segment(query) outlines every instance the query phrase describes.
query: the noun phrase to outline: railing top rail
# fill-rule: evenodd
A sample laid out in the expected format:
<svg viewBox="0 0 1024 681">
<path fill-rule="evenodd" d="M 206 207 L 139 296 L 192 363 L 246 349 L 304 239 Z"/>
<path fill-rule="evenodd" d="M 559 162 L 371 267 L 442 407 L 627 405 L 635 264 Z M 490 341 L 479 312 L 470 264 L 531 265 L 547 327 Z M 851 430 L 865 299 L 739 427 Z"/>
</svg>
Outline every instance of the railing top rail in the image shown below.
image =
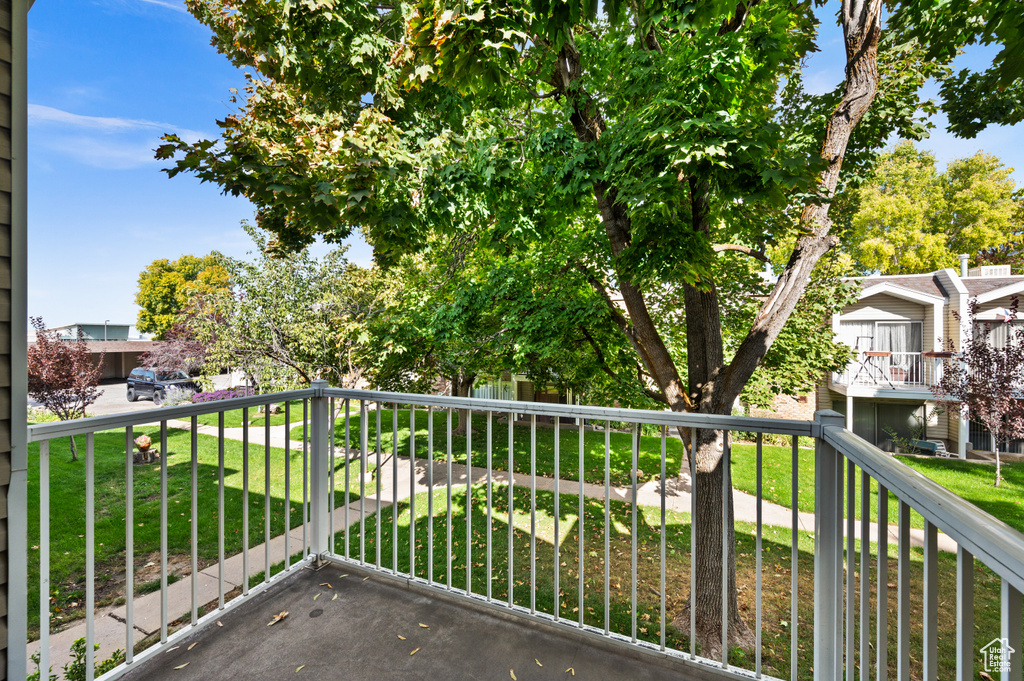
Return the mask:
<svg viewBox="0 0 1024 681">
<path fill-rule="evenodd" d="M 99 416 L 69 421 L 61 421 L 28 426 L 28 442 L 35 442 L 62 437 L 176 419 L 185 419 L 200 415 L 313 397 L 318 393 L 313 387 L 299 390 L 265 394 L 171 407 L 162 407 L 158 409 Z"/>
<path fill-rule="evenodd" d="M 997 518 L 989 514 L 841 427 L 826 426 L 822 428 L 822 438 L 930 522 L 1020 590 L 1024 590 L 1024 535 Z"/>
<path fill-rule="evenodd" d="M 687 413 L 531 402 L 410 394 L 376 391 L 328 388 L 323 395 L 361 400 L 482 411 L 509 412 L 550 416 L 645 423 L 675 427 L 692 427 L 707 429 L 771 433 L 811 437 L 812 433 L 812 421 L 786 420 L 769 418 Z"/>
</svg>

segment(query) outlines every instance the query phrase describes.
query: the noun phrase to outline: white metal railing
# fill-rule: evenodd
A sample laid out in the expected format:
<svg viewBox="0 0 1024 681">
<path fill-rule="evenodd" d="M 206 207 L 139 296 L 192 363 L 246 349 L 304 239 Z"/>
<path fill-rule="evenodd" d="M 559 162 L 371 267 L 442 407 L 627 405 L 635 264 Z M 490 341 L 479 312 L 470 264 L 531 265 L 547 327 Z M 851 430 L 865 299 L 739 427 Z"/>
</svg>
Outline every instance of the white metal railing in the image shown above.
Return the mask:
<svg viewBox="0 0 1024 681">
<path fill-rule="evenodd" d="M 943 365 L 942 358 L 926 357 L 923 353 L 905 352 L 861 352 L 855 360 L 842 372 L 834 373 L 832 377 L 833 384 L 887 388 L 905 388 L 930 387 L 937 384 L 941 378 Z"/>
<path fill-rule="evenodd" d="M 1002 579 L 1003 633 L 1016 651 L 1021 648 L 1021 591 L 1024 587 L 1024 536 L 916 473 L 842 428 L 842 417 L 825 411 L 812 422 L 457 398 L 333 389 L 318 381 L 308 390 L 30 427 L 28 440 L 39 443 L 39 644 L 42 670 L 48 667 L 50 628 L 50 442 L 72 434 L 86 434 L 84 554 L 86 666 L 91 680 L 95 629 L 95 432 L 124 428 L 125 524 L 125 662 L 104 678 L 115 678 L 293 572 L 296 566 L 327 560 L 401 580 L 414 588 L 450 595 L 533 620 L 567 626 L 597 641 L 679 659 L 735 678 L 774 677 L 765 663 L 763 596 L 766 574 L 780 592 L 779 571 L 788 569 L 788 649 L 769 651 L 774 671 L 788 665 L 788 679 L 886 678 L 890 664 L 888 606 L 878 605 L 872 645 L 870 603 L 888 604 L 888 503 L 879 503 L 874 526 L 867 492 L 872 482 L 880 487 L 879 499 L 898 496 L 898 589 L 896 678 L 909 679 L 911 627 L 923 626 L 920 677 L 937 679 L 937 531 L 958 542 L 957 604 L 962 607 L 954 640 L 957 674 L 973 679 L 973 562 L 975 558 Z M 741 451 L 724 439 L 725 471 L 744 456 L 757 472 L 749 526 L 753 583 L 740 585 L 755 605 L 747 614 L 757 640 L 751 660 L 730 661 L 727 645 L 714 661 L 700 655 L 694 638 L 671 635 L 670 608 L 698 590 L 692 552 L 667 570 L 684 535 L 697 546 L 696 518 L 702 487 L 678 488 L 668 451 L 670 430 L 695 444 L 699 429 L 749 433 L 755 442 Z M 160 426 L 160 641 L 144 651 L 133 652 L 134 583 L 135 527 L 132 434 L 147 422 Z M 168 429 L 187 419 L 190 536 L 189 613 L 168 610 Z M 251 443 L 251 428 L 242 429 L 242 516 L 225 508 L 225 412 L 262 406 L 301 401 L 301 421 L 285 406 L 284 429 L 303 424 L 301 443 L 273 442 L 270 419 L 261 427 L 263 443 Z M 800 470 L 799 437 L 815 437 L 814 618 L 802 613 L 800 555 L 799 488 L 810 485 L 809 472 Z M 197 584 L 200 518 L 209 518 L 214 508 L 199 508 L 201 498 L 217 508 L 217 601 L 203 604 Z M 789 439 L 784 449 L 791 493 L 782 508 L 769 508 L 764 498 L 764 434 Z M 201 492 L 198 417 L 217 413 L 216 501 Z M 910 605 L 911 509 L 925 517 L 923 614 L 915 618 Z M 225 584 L 226 539 L 239 531 L 244 578 L 234 599 Z M 772 511 L 789 545 L 788 556 L 765 559 L 765 509 Z M 263 564 L 250 566 L 250 506 L 262 512 Z M 291 520 L 292 455 L 301 449 L 301 519 Z M 466 429 L 464 451 L 452 421 L 457 409 L 475 409 L 483 430 Z M 270 543 L 283 542 L 284 566 L 274 573 Z M 577 423 L 538 427 L 537 416 L 572 417 Z M 291 563 L 290 533 L 303 528 L 297 563 Z M 720 491 L 724 512 L 731 494 L 731 475 L 726 475 Z M 250 483 L 263 488 L 263 500 L 250 499 Z M 800 658 L 800 648 L 813 648 L 814 664 Z M 528 426 L 513 425 L 512 413 L 527 415 Z M 624 469 L 612 439 L 627 450 Z M 729 555 L 728 532 L 722 532 L 722 556 Z M 254 568 L 265 573 L 259 584 L 250 586 Z M 177 632 L 171 624 L 180 613 L 187 619 Z M 857 554 L 856 537 L 873 539 Z M 875 560 L 879 577 L 871 584 L 869 566 Z M 628 612 L 628 621 L 613 620 L 612 612 Z M 1020 656 L 1009 676 L 1019 679 Z M 855 506 L 858 482 L 861 499 L 859 518 Z M 262 465 L 250 470 L 251 455 Z M 283 500 L 282 515 L 271 511 Z"/>
</svg>

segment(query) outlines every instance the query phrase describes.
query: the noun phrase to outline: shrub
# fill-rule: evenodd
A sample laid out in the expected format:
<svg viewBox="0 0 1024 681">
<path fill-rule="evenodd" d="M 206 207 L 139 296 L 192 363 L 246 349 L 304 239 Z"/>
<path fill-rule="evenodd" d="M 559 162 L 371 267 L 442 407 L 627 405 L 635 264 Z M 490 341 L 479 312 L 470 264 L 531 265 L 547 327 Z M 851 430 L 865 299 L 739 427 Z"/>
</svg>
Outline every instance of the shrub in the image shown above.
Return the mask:
<svg viewBox="0 0 1024 681">
<path fill-rule="evenodd" d="M 165 392 L 163 406 L 176 406 L 193 403 L 193 391 L 175 386 L 170 386 Z"/>
<path fill-rule="evenodd" d="M 200 403 L 251 396 L 255 394 L 253 388 L 243 387 L 221 390 L 210 392 L 200 392 L 193 395 L 191 401 L 194 403 Z"/>
<path fill-rule="evenodd" d="M 71 647 L 72 660 L 63 667 L 65 681 L 84 681 L 86 677 L 86 649 L 85 638 L 79 638 L 74 641 Z M 125 652 L 118 648 L 108 659 L 101 661 L 97 660 L 94 669 L 94 675 L 96 679 L 125 661 Z M 40 671 L 38 667 L 40 661 L 39 652 L 32 654 L 31 659 L 36 665 L 36 670 L 27 676 L 27 681 L 40 681 Z M 49 681 L 58 681 L 58 677 L 52 673 L 52 666 L 49 675 Z M 100 644 L 94 644 L 96 650 L 100 648 Z"/>
</svg>

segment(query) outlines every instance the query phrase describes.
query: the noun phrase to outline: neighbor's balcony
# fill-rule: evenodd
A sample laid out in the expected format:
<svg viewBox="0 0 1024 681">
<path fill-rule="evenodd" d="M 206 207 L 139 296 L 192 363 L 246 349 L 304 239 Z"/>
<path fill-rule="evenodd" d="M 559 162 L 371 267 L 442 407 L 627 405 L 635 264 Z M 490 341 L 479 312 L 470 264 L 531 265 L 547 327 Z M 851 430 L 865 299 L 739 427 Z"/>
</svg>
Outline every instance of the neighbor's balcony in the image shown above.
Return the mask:
<svg viewBox="0 0 1024 681">
<path fill-rule="evenodd" d="M 127 657 L 103 678 L 273 678 L 297 673 L 332 678 L 498 678 L 707 679 L 974 678 L 981 665 L 978 649 L 1002 636 L 1015 651 L 1023 650 L 1024 536 L 842 429 L 842 417 L 827 411 L 808 422 L 339 390 L 316 384 L 307 390 L 30 427 L 29 498 L 10 500 L 12 513 L 27 514 L 29 579 L 11 587 L 10 622 L 34 639 L 12 657 L 38 652 L 42 667 L 60 669 L 74 640 L 84 637 L 87 678 L 92 678 L 93 642 L 101 645 L 97 660 L 122 647 Z M 734 481 L 751 493 L 733 491 L 739 613 L 754 633 L 752 650 L 710 655 L 686 635 L 695 615 L 683 608 L 701 578 L 691 560 L 698 528 L 691 519 L 723 505 L 693 491 L 678 428 L 733 431 L 723 454 Z M 147 433 L 161 456 L 149 463 L 136 461 L 133 438 Z M 83 462 L 67 462 L 67 436 L 79 434 Z M 467 433 L 456 432 L 458 408 L 477 409 Z M 538 424 L 537 416 L 575 418 L 578 424 Z M 1010 678 L 1020 678 L 1022 654 L 1010 655 Z M 283 403 L 283 413 L 263 416 L 258 407 Z M 511 423 L 512 414 L 527 414 L 528 424 Z"/>
<path fill-rule="evenodd" d="M 832 383 L 845 386 L 866 387 L 897 390 L 904 389 L 920 390 L 932 387 L 940 381 L 943 369 L 943 360 L 948 353 L 930 352 L 912 352 L 862 351 L 844 372 L 831 374 Z"/>
</svg>

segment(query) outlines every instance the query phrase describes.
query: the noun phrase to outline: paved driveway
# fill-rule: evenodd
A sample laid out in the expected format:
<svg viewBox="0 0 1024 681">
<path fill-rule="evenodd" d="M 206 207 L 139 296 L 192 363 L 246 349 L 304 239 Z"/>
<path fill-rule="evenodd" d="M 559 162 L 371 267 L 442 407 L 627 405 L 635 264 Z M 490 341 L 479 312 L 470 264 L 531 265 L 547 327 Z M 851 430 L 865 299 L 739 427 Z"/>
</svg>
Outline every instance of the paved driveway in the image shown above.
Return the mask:
<svg viewBox="0 0 1024 681">
<path fill-rule="evenodd" d="M 150 410 L 156 408 L 151 400 L 142 398 L 133 403 L 127 401 L 126 396 L 127 391 L 125 379 L 113 381 L 104 381 L 101 385 L 102 392 L 98 400 L 88 408 L 89 415 L 94 416 Z M 228 375 L 222 375 L 214 378 L 214 382 L 218 388 L 227 386 Z M 28 398 L 28 406 L 38 408 L 40 404 Z"/>
</svg>

